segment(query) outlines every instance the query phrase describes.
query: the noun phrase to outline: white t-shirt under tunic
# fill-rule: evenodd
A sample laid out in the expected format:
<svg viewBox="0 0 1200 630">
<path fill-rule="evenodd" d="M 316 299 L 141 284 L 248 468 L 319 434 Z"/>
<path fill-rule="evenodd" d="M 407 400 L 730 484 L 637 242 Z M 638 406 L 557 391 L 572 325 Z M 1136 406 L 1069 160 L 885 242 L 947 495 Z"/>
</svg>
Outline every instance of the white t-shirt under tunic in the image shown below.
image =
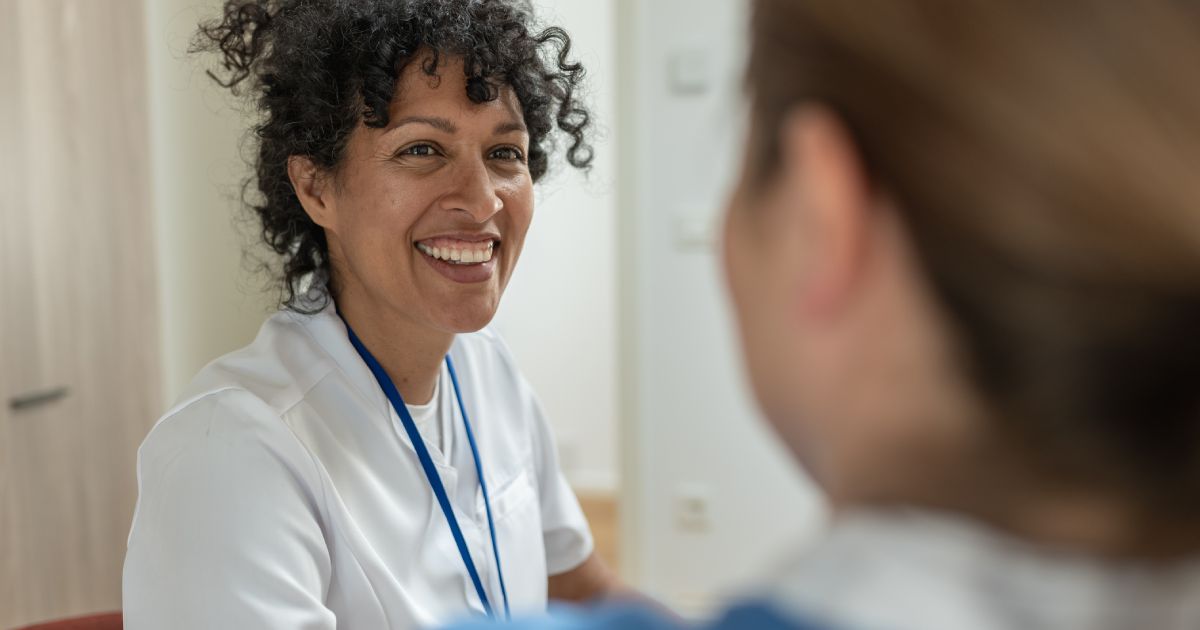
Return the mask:
<svg viewBox="0 0 1200 630">
<path fill-rule="evenodd" d="M 376 630 L 421 627 L 483 609 L 409 439 L 378 384 L 349 341 L 344 325 L 331 307 L 311 317 L 282 310 L 267 320 L 253 344 L 217 360 L 201 371 L 182 398 L 155 426 L 138 452 L 139 495 L 124 570 L 124 611 L 126 629 Z M 547 577 L 575 568 L 592 553 L 592 541 L 584 517 L 559 468 L 552 437 L 538 402 L 497 334 L 485 331 L 457 336 L 451 351 L 488 484 L 508 595 L 514 612 L 538 612 L 546 606 Z M 453 505 L 492 605 L 502 602 L 483 502 L 448 375 L 443 367 L 436 397 L 422 410 L 422 431 Z"/>
<path fill-rule="evenodd" d="M 406 406 L 426 444 L 432 460 L 453 469 L 458 473 L 457 488 L 446 487 L 450 497 L 464 511 L 474 510 L 482 497 L 479 493 L 478 477 L 473 456 L 465 430 L 465 425 L 459 410 L 448 368 L 443 364 L 436 382 L 434 394 L 427 404 Z"/>
</svg>

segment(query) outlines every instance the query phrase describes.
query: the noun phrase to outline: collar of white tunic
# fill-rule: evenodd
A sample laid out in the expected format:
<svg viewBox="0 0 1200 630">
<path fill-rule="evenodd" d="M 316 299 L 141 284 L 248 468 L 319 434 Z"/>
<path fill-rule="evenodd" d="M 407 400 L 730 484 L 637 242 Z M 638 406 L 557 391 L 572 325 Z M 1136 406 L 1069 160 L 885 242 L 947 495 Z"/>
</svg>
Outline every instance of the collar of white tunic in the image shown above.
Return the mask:
<svg viewBox="0 0 1200 630">
<path fill-rule="evenodd" d="M 1194 630 L 1200 627 L 1200 557 L 1180 561 L 1170 566 L 1122 564 L 1044 549 L 967 520 L 938 514 L 898 511 L 850 513 L 836 519 L 827 535 L 784 568 L 768 591 L 782 605 L 810 618 L 814 614 L 837 627 L 866 630 Z"/>
</svg>

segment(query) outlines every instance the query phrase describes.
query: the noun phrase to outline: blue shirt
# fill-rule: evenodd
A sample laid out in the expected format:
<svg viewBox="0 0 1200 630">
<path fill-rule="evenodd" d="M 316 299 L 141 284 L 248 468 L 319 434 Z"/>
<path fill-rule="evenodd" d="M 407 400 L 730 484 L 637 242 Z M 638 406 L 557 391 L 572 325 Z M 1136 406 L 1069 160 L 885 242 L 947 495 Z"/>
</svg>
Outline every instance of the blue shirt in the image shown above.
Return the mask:
<svg viewBox="0 0 1200 630">
<path fill-rule="evenodd" d="M 519 630 L 834 630 L 827 626 L 817 625 L 782 612 L 769 602 L 753 601 L 741 604 L 729 609 L 716 621 L 702 625 L 683 624 L 644 608 L 631 606 L 606 606 L 589 610 L 583 609 L 559 608 L 551 616 L 539 618 L 515 621 L 507 626 Z M 493 622 L 481 619 L 452 626 L 443 630 L 493 630 Z"/>
</svg>

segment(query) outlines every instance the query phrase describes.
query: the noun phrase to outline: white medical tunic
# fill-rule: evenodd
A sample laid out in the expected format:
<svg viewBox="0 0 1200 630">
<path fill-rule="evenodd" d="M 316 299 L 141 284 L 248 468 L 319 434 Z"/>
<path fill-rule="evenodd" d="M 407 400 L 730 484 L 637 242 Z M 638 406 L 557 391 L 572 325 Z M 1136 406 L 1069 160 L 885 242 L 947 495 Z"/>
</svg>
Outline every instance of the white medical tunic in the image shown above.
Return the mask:
<svg viewBox="0 0 1200 630">
<path fill-rule="evenodd" d="M 484 610 L 409 439 L 380 387 L 349 341 L 345 326 L 331 306 L 314 316 L 282 311 L 267 320 L 253 344 L 215 361 L 200 372 L 179 403 L 161 418 L 139 449 L 139 497 L 130 534 L 124 572 L 123 606 L 127 630 L 246 629 L 266 630 L 371 629 L 422 627 Z M 543 611 L 547 596 L 547 576 L 569 571 L 591 556 L 593 545 L 586 521 L 559 468 L 552 437 L 536 398 L 498 335 L 488 330 L 457 336 L 451 351 L 488 485 L 507 593 L 514 613 Z M 471 469 L 466 493 L 459 483 L 464 462 L 461 420 L 454 409 L 452 424 L 425 423 L 421 430 L 444 431 L 437 440 L 425 436 L 492 605 L 504 607 L 482 497 Z M 450 387 L 443 372 L 436 404 Z M 443 453 L 438 445 L 453 445 L 459 456 Z"/>
</svg>

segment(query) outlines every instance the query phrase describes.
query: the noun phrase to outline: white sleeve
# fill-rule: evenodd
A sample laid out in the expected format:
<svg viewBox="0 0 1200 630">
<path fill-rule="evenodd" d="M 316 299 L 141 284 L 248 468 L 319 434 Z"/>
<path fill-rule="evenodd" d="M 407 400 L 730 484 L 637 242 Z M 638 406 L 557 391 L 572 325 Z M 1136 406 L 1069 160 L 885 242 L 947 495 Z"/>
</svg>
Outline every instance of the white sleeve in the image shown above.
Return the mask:
<svg viewBox="0 0 1200 630">
<path fill-rule="evenodd" d="M 126 630 L 238 628 L 305 630 L 332 630 L 337 626 L 334 614 L 322 604 L 330 582 L 331 564 L 320 524 L 321 486 L 311 457 L 269 407 L 248 393 L 230 389 L 195 401 L 159 423 L 139 450 L 139 496 L 124 566 L 123 605 Z"/>
<path fill-rule="evenodd" d="M 552 432 L 541 406 L 527 383 L 523 383 L 527 395 L 532 401 L 533 416 L 532 429 L 534 433 L 532 438 L 542 522 L 547 571 L 550 576 L 561 574 L 577 567 L 590 557 L 594 549 L 593 539 L 585 516 L 574 493 L 560 469 L 557 450 Z"/>
</svg>

